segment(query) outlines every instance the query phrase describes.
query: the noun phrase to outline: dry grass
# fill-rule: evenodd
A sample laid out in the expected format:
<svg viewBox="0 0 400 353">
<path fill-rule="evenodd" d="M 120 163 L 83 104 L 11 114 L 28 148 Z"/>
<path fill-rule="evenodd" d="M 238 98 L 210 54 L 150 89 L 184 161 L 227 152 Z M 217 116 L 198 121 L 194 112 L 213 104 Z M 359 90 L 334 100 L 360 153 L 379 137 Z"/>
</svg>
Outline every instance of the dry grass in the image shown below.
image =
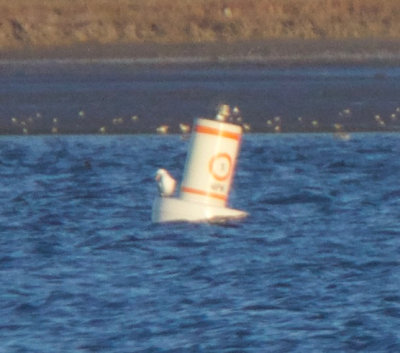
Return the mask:
<svg viewBox="0 0 400 353">
<path fill-rule="evenodd" d="M 291 38 L 316 38 L 339 39 L 362 38 L 400 38 L 400 0 L 207 0 L 20 0 L 0 0 L 0 48 L 9 48 L 57 46 L 86 42 L 101 43 L 125 43 L 148 42 L 171 43 L 228 41 Z"/>
</svg>

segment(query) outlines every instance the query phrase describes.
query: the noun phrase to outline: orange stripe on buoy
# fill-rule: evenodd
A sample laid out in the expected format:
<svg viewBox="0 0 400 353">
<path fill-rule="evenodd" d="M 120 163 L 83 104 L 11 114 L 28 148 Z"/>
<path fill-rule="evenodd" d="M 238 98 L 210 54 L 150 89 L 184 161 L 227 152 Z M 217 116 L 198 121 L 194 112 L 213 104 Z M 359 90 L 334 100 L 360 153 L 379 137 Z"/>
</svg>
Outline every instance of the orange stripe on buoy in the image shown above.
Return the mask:
<svg viewBox="0 0 400 353">
<path fill-rule="evenodd" d="M 219 194 L 215 193 L 212 193 L 197 189 L 186 187 L 182 187 L 181 189 L 183 192 L 195 194 L 208 197 L 219 199 L 225 201 L 227 200 L 227 197 L 224 195 Z"/>
<path fill-rule="evenodd" d="M 215 135 L 227 138 L 233 139 L 239 141 L 241 137 L 241 134 L 228 131 L 224 130 L 222 130 L 206 126 L 201 125 L 197 125 L 195 130 L 199 133 L 203 133 L 208 134 Z"/>
</svg>

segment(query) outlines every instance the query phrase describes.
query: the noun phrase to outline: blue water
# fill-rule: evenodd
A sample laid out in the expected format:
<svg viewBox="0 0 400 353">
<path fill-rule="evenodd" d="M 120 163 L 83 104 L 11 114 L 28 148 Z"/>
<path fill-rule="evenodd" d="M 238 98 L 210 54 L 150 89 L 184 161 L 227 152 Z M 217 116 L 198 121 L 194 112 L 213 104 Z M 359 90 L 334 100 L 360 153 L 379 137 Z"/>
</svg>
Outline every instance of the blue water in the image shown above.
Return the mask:
<svg viewBox="0 0 400 353">
<path fill-rule="evenodd" d="M 354 134 L 349 141 L 339 140 L 328 134 L 253 135 L 244 136 L 230 201 L 232 206 L 249 212 L 250 216 L 242 222 L 223 225 L 197 224 L 156 225 L 150 222 L 152 201 L 156 195 L 154 175 L 157 168 L 166 166 L 176 178 L 181 178 L 188 142 L 177 136 L 72 136 L 0 137 L 0 352 L 105 352 L 110 353 L 143 352 L 400 352 L 400 198 L 399 169 L 400 138 L 398 134 Z"/>
</svg>

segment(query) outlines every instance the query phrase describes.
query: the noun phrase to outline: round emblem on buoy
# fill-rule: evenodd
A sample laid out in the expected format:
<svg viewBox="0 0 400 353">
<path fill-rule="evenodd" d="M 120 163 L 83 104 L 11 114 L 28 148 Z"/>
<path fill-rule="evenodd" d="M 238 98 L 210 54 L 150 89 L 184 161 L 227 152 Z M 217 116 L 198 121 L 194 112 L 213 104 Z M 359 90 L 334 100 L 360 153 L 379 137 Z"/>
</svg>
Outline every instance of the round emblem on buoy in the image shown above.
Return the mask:
<svg viewBox="0 0 400 353">
<path fill-rule="evenodd" d="M 230 156 L 226 153 L 219 153 L 211 158 L 209 164 L 209 170 L 211 174 L 216 180 L 221 181 L 228 179 L 231 174 L 232 165 L 232 161 Z"/>
</svg>

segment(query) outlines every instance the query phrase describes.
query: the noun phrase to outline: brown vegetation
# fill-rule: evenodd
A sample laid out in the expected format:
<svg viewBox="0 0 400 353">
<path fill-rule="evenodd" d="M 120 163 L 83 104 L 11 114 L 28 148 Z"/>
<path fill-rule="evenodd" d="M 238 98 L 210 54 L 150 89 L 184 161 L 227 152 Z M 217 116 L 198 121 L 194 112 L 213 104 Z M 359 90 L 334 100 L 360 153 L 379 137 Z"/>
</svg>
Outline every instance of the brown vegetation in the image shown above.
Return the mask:
<svg viewBox="0 0 400 353">
<path fill-rule="evenodd" d="M 141 43 L 145 42 L 168 43 L 175 43 L 255 40 L 293 38 L 316 39 L 380 38 L 385 39 L 398 39 L 400 35 L 400 1 L 396 0 L 212 0 L 25 0 L 0 0 L 0 49 L 14 49 L 28 47 L 44 47 L 63 46 L 79 43 Z"/>
</svg>

